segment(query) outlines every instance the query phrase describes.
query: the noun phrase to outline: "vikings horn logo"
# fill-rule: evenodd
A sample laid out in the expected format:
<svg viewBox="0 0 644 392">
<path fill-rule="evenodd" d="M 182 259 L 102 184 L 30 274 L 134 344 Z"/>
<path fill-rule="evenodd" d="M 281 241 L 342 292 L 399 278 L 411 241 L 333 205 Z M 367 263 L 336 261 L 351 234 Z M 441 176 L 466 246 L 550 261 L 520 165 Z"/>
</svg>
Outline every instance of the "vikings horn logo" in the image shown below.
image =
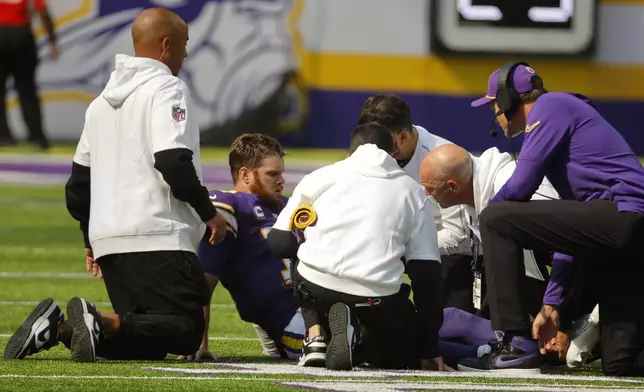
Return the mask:
<svg viewBox="0 0 644 392">
<path fill-rule="evenodd" d="M 304 205 L 297 208 L 294 212 L 292 218 L 292 226 L 301 230 L 304 230 L 306 227 L 314 225 L 317 221 L 317 215 L 313 207 L 308 205 Z"/>
<path fill-rule="evenodd" d="M 307 227 L 315 225 L 317 221 L 317 216 L 316 212 L 313 207 L 308 205 L 304 205 L 297 208 L 293 213 L 291 219 L 290 226 L 291 230 L 295 235 L 297 239 L 300 244 L 305 241 L 305 230 Z"/>
<path fill-rule="evenodd" d="M 179 14 L 189 25 L 188 53 L 180 77 L 190 86 L 192 102 L 191 117 L 196 120 L 202 129 L 230 122 L 262 104 L 284 86 L 284 75 L 300 74 L 294 51 L 294 23 L 290 21 L 295 5 L 304 0 L 57 0 L 49 5 L 57 22 L 60 54 L 58 61 L 49 60 L 47 38 L 38 33 L 41 58 L 39 73 L 39 84 L 49 133 L 56 138 L 77 139 L 88 103 L 100 94 L 114 67 L 114 58 L 117 53 L 133 54 L 130 27 L 135 16 L 145 8 L 165 7 Z M 289 89 L 290 113 L 299 119 L 305 102 L 303 89 Z"/>
</svg>

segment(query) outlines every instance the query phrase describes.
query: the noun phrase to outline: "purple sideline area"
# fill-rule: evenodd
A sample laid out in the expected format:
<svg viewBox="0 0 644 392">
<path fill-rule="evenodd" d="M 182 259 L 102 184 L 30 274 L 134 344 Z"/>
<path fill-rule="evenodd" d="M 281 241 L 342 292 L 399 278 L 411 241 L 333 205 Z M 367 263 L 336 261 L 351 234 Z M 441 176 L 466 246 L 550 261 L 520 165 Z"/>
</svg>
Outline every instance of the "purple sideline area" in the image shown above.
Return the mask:
<svg viewBox="0 0 644 392">
<path fill-rule="evenodd" d="M 491 139 L 489 130 L 493 115 L 486 107 L 472 108 L 469 103 L 480 96 L 452 96 L 433 94 L 408 94 L 399 94 L 410 106 L 414 123 L 425 127 L 429 132 L 441 136 L 470 151 L 477 153 L 492 147 L 496 147 L 505 152 L 520 151 L 522 136 L 512 140 L 506 139 L 500 131 L 497 137 Z M 301 134 L 285 135 L 279 138 L 285 146 L 312 148 L 346 148 L 349 144 L 351 131 L 355 128 L 362 103 L 373 93 L 310 89 L 309 94 L 311 113 L 306 128 Z M 642 132 L 642 111 L 644 111 L 644 101 L 595 100 L 598 110 L 626 139 L 635 153 L 640 156 L 644 156 L 644 132 Z"/>
<path fill-rule="evenodd" d="M 24 158 L 21 160 L 11 159 L 4 159 L 0 154 L 0 183 L 26 184 L 51 183 L 65 184 L 64 183 L 71 172 L 71 163 L 49 162 L 28 163 Z M 228 189 L 232 187 L 232 180 L 228 167 L 223 165 L 207 164 L 203 164 L 203 181 L 208 187 Z M 292 190 L 302 177 L 312 171 L 312 168 L 303 168 L 292 165 L 285 174 L 286 184 L 285 188 Z M 3 174 L 8 175 L 7 178 L 3 178 Z"/>
</svg>

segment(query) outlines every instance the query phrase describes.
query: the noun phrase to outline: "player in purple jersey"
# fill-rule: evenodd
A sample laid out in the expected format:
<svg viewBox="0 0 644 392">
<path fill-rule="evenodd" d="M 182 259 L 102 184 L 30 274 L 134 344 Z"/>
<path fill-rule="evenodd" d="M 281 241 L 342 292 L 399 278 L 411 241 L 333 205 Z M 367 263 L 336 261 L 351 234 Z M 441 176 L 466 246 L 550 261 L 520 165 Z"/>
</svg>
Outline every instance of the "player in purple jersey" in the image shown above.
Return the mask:
<svg viewBox="0 0 644 392">
<path fill-rule="evenodd" d="M 291 287 L 290 260 L 277 259 L 270 254 L 265 238 L 287 200 L 282 194 L 284 167 L 281 148 L 276 140 L 264 135 L 253 134 L 239 136 L 232 145 L 229 160 L 235 186 L 233 192 L 217 191 L 211 192 L 212 201 L 229 225 L 229 231 L 223 243 L 214 247 L 205 240 L 200 243 L 197 252 L 212 291 L 220 281 L 230 293 L 242 319 L 254 324 L 266 354 L 293 360 L 301 359 L 301 366 L 308 359 L 300 356 L 306 331 L 299 307 Z M 490 351 L 488 341 L 494 337 L 488 321 L 456 309 L 446 309 L 444 321 L 440 334 L 446 340 L 439 345 L 447 361 L 455 366 L 460 358 L 482 355 Z M 212 359 L 216 356 L 208 350 L 208 331 L 207 327 L 200 349 L 195 355 L 179 359 Z M 210 305 L 204 309 L 207 324 L 210 319 Z"/>
<path fill-rule="evenodd" d="M 494 110 L 497 121 L 508 138 L 525 134 L 515 171 L 480 215 L 480 230 L 486 253 L 485 273 L 488 280 L 490 310 L 493 328 L 504 333 L 502 344 L 484 361 L 471 365 L 479 370 L 538 370 L 540 362 L 539 354 L 552 350 L 560 324 L 560 307 L 574 279 L 570 272 L 573 266 L 583 261 L 587 268 L 603 273 L 601 283 L 597 288 L 599 299 L 599 322 L 601 329 L 602 365 L 605 374 L 613 376 L 644 376 L 644 312 L 634 310 L 631 303 L 641 303 L 644 293 L 641 289 L 642 255 L 644 243 L 644 169 L 624 138 L 596 109 L 590 100 L 578 94 L 545 91 L 542 78 L 526 63 L 508 63 L 489 77 L 487 95 L 471 104 L 475 106 L 487 105 Z M 524 273 L 521 248 L 555 252 L 550 279 L 541 310 L 531 325 L 520 296 L 521 287 L 519 277 Z M 549 179 L 562 200 L 530 201 L 544 175 Z"/>
<path fill-rule="evenodd" d="M 240 316 L 243 320 L 254 324 L 263 344 L 264 352 L 270 355 L 294 359 L 298 358 L 301 351 L 304 326 L 298 305 L 291 289 L 290 260 L 273 257 L 267 244 L 266 237 L 287 200 L 282 194 L 284 183 L 284 154 L 278 140 L 262 134 L 243 134 L 232 143 L 229 155 L 229 163 L 234 185 L 234 191 L 211 191 L 211 199 L 220 214 L 225 217 L 228 225 L 227 237 L 220 245 L 214 246 L 208 243 L 207 232 L 198 246 L 197 253 L 212 293 L 219 282 L 230 292 Z M 208 350 L 208 328 L 206 328 L 201 347 L 193 358 L 198 359 L 215 358 Z M 210 320 L 210 304 L 204 308 L 207 326 Z"/>
</svg>

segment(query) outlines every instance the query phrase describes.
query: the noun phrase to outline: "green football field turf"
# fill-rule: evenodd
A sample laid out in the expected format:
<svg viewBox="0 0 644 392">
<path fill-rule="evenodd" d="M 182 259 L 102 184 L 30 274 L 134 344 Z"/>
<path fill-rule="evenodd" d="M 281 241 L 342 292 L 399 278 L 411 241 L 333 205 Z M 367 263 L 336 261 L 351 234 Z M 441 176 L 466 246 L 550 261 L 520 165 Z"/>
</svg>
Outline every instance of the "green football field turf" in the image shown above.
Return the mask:
<svg viewBox="0 0 644 392">
<path fill-rule="evenodd" d="M 60 346 L 21 361 L 0 361 L 0 391 L 138 391 L 142 390 L 185 391 L 240 390 L 251 391 L 304 390 L 313 389 L 344 391 L 448 390 L 525 391 L 625 390 L 644 389 L 644 380 L 604 380 L 596 367 L 573 371 L 549 369 L 543 371 L 550 375 L 533 378 L 474 376 L 470 373 L 439 374 L 424 372 L 381 372 L 371 371 L 331 372 L 298 368 L 291 363 L 267 359 L 263 356 L 252 326 L 241 321 L 227 292 L 219 286 L 214 295 L 211 319 L 211 348 L 220 357 L 216 363 L 183 363 L 170 356 L 163 362 L 113 362 L 101 360 L 93 364 L 71 363 L 69 352 Z M 93 278 L 84 272 L 83 245 L 77 224 L 66 211 L 62 186 L 16 186 L 0 184 L 0 352 L 4 347 L 10 335 L 29 313 L 35 304 L 43 298 L 52 297 L 63 307 L 69 298 L 78 295 L 98 304 L 99 310 L 110 311 L 107 294 L 102 281 Z M 292 159 L 333 160 L 344 152 L 306 154 L 299 151 L 291 154 Z M 213 159 L 226 157 L 221 151 L 206 150 L 204 155 Z"/>
</svg>

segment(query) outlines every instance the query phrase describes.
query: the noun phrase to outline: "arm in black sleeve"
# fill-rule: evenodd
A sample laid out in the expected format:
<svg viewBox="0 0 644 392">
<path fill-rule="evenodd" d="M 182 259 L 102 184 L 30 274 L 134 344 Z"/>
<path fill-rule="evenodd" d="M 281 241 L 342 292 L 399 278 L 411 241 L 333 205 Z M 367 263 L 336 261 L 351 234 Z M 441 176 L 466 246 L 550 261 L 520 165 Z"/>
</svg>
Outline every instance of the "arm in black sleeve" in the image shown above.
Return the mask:
<svg viewBox="0 0 644 392">
<path fill-rule="evenodd" d="M 193 209 L 197 212 L 203 222 L 207 222 L 216 216 L 216 210 L 210 200 L 208 190 L 201 183 L 198 177 L 192 161 L 193 151 L 183 148 L 178 148 L 160 151 L 154 154 L 155 161 L 154 166 L 162 175 L 167 184 L 169 185 L 174 197 L 191 205 Z"/>
<path fill-rule="evenodd" d="M 89 216 L 90 216 L 91 187 L 90 168 L 73 162 L 72 167 L 71 175 L 66 184 L 65 189 L 66 206 L 71 216 L 79 222 L 86 248 L 90 248 L 88 233 Z"/>
<path fill-rule="evenodd" d="M 268 233 L 267 240 L 272 253 L 276 257 L 294 259 L 297 257 L 297 252 L 299 248 L 299 244 L 294 234 L 290 231 L 281 230 L 274 228 Z"/>
<path fill-rule="evenodd" d="M 410 278 L 413 294 L 413 299 L 416 309 L 417 324 L 419 333 L 418 339 L 421 359 L 428 359 L 440 356 L 438 344 L 439 336 L 438 336 L 443 320 L 442 275 L 441 265 L 439 261 L 433 260 L 409 260 L 406 265 L 407 273 Z"/>
</svg>

